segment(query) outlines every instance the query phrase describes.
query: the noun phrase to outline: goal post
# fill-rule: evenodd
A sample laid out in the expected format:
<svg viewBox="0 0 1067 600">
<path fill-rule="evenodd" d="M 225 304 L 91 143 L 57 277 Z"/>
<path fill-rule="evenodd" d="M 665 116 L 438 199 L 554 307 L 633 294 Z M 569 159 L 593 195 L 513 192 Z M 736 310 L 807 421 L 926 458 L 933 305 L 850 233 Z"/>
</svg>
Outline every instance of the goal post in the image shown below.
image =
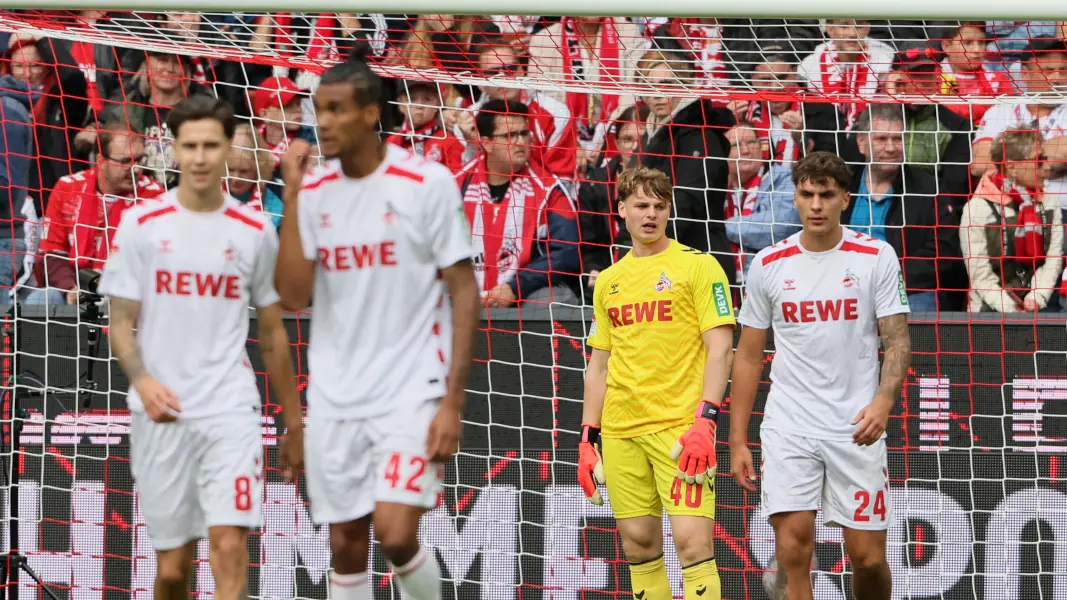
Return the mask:
<svg viewBox="0 0 1067 600">
<path fill-rule="evenodd" d="M 163 125 L 169 100 L 192 93 L 209 93 L 232 101 L 242 121 L 226 182 L 228 192 L 280 220 L 282 203 L 276 165 L 290 138 L 316 139 L 312 93 L 323 70 L 343 58 L 355 37 L 372 45 L 377 72 L 396 83 L 394 140 L 434 161 L 469 164 L 499 140 L 478 131 L 475 116 L 487 98 L 506 97 L 532 106 L 530 156 L 546 181 L 562 180 L 577 238 L 526 240 L 512 230 L 494 251 L 485 242 L 477 267 L 504 270 L 533 245 L 569 244 L 581 259 L 579 271 L 562 272 L 546 260 L 551 292 L 511 308 L 487 308 L 480 325 L 460 453 L 445 469 L 445 491 L 423 523 L 422 538 L 442 563 L 446 600 L 585 600 L 629 595 L 628 567 L 609 508 L 588 504 L 575 478 L 593 275 L 623 254 L 612 189 L 599 170 L 646 149 L 657 127 L 690 105 L 725 118 L 680 123 L 713 141 L 700 150 L 656 149 L 662 165 L 700 161 L 698 182 L 676 183 L 676 198 L 718 205 L 716 216 L 683 214 L 674 219 L 713 231 L 729 219 L 771 239 L 798 226 L 790 214 L 789 165 L 812 147 L 838 152 L 861 173 L 867 164 L 854 128 L 864 105 L 906 109 L 901 161 L 929 172 L 888 194 L 930 204 L 956 198 L 942 218 L 955 219 L 984 174 L 973 166 L 986 133 L 1037 127 L 1050 141 L 1067 135 L 1067 65 L 1032 59 L 1028 47 L 1067 36 L 1067 10 L 1044 1 L 906 0 L 888 2 L 752 0 L 740 3 L 540 3 L 509 7 L 486 2 L 262 3 L 159 0 L 149 6 L 107 0 L 49 4 L 17 0 L 0 13 L 0 28 L 16 41 L 0 59 L 0 129 L 11 156 L 42 157 L 74 177 L 82 168 L 127 169 L 172 185 L 177 174 L 167 149 L 173 138 Z M 898 514 L 887 537 L 896 597 L 919 600 L 1007 600 L 1060 597 L 1067 580 L 1067 329 L 1062 315 L 967 310 L 964 297 L 956 310 L 912 316 L 913 367 L 888 430 L 890 493 Z M 0 434 L 16 419 L 24 422 L 22 445 L 4 457 L 19 474 L 18 515 L 19 549 L 45 581 L 72 599 L 150 599 L 155 565 L 130 469 L 126 381 L 107 348 L 106 324 L 59 292 L 47 305 L 30 305 L 24 291 L 49 292 L 41 269 L 14 267 L 28 277 L 10 328 L 0 328 Z M 324 599 L 330 562 L 327 532 L 310 521 L 305 483 L 283 483 L 277 456 L 277 408 L 267 384 L 253 321 L 247 352 L 266 402 L 262 420 L 267 456 L 263 531 L 250 536 L 252 597 Z M 773 557 L 773 534 L 759 511 L 759 496 L 739 490 L 722 467 L 717 482 L 716 552 L 726 600 L 765 599 L 763 580 Z M 888 236 L 937 231 L 935 255 L 905 256 L 906 278 L 915 269 L 929 271 L 930 293 L 965 296 L 970 290 L 961 255 L 940 255 L 942 243 L 960 235 L 946 223 L 911 220 L 922 211 L 903 210 Z M 858 35 L 851 22 L 832 32 L 833 19 L 874 20 L 862 61 L 863 83 L 814 66 L 804 90 L 798 68 L 829 40 Z M 594 39 L 585 57 L 605 70 L 603 78 L 578 76 L 562 45 L 575 41 L 558 16 L 524 20 L 530 13 L 604 16 L 617 28 L 619 51 L 603 51 L 608 39 Z M 844 600 L 850 572 L 839 532 L 819 519 L 816 535 L 816 597 Z M 115 108 L 149 122 L 136 133 L 146 150 L 138 167 L 120 162 L 89 133 Z M 29 252 L 39 258 L 50 202 L 49 185 L 29 178 L 8 183 L 24 192 L 36 214 L 12 211 L 13 222 L 31 232 Z M 301 395 L 310 377 L 307 360 L 310 312 L 286 318 Z M 942 37 L 963 19 L 1010 20 L 985 26 L 980 50 L 944 47 Z M 99 243 L 69 246 L 76 259 L 107 257 L 109 221 L 79 222 Z M 400 597 L 385 559 L 376 551 L 372 559 L 374 600 Z M 739 118 L 751 122 L 759 147 L 756 157 L 729 152 L 750 142 L 725 134 Z M 205 547 L 200 547 L 193 591 L 203 598 L 214 592 Z M 785 168 L 768 188 L 766 171 L 740 182 L 741 158 Z M 750 437 L 758 460 L 758 432 L 774 348 L 769 349 Z M 17 81 L 33 77 L 47 103 L 21 102 Z M 681 597 L 680 564 L 670 547 L 665 558 L 676 597 Z M 911 68 L 937 66 L 937 82 L 909 80 Z M 729 240 L 729 255 L 752 254 L 748 234 Z M 737 300 L 742 298 L 744 265 L 731 259 Z M 22 261 L 0 239 L 0 266 Z M 641 63 L 649 50 L 669 45 L 673 54 Z M 1066 188 L 1048 189 L 1056 207 L 1067 207 Z M 1004 126 L 982 122 L 991 111 L 1015 119 Z M 20 151 L 11 145 L 28 129 L 36 137 Z M 720 465 L 729 465 L 725 430 L 718 446 Z M 41 597 L 23 577 L 19 598 Z M 968 88 L 968 72 L 996 83 Z M 985 69 L 962 73 L 950 67 L 971 61 Z M 935 190 L 912 189 L 917 179 L 935 179 Z M 114 198 L 89 194 L 87 202 L 109 207 Z M 1034 126 L 1017 116 L 1033 110 L 1041 120 Z M 648 12 L 708 19 L 649 18 Z M 748 203 L 769 199 L 762 217 Z M 1037 162 L 1040 151 L 1014 159 L 1016 163 Z M 63 144 L 43 144 L 58 129 Z M 10 411 L 13 392 L 25 414 Z M 10 542 L 6 526 L 0 534 L 0 550 Z M 1025 28 L 1014 21 L 1043 20 Z"/>
</svg>

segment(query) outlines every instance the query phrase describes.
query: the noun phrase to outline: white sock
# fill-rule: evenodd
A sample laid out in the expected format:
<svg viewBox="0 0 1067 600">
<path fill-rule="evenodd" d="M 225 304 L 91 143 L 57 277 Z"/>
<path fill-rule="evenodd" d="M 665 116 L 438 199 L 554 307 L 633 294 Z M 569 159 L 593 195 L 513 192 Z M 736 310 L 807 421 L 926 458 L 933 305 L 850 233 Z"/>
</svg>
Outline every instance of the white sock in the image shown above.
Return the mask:
<svg viewBox="0 0 1067 600">
<path fill-rule="evenodd" d="M 393 567 L 393 569 L 401 589 L 409 600 L 440 600 L 442 596 L 441 591 L 441 573 L 435 554 L 432 550 L 428 552 L 421 546 L 418 552 L 406 565 Z"/>
<path fill-rule="evenodd" d="M 370 591 L 370 582 L 368 572 L 348 574 L 339 574 L 335 572 L 330 574 L 329 587 L 330 596 L 331 600 L 369 600 L 371 596 Z"/>
</svg>

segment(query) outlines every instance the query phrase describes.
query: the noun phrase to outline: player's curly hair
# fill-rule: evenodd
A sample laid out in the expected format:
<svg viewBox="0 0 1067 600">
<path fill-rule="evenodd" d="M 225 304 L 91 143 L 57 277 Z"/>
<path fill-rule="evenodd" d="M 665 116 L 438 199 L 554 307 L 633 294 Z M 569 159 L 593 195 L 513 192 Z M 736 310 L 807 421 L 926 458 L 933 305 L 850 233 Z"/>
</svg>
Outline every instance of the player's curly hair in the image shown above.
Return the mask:
<svg viewBox="0 0 1067 600">
<path fill-rule="evenodd" d="M 644 192 L 644 195 L 671 202 L 673 187 L 669 178 L 666 174 L 659 170 L 645 166 L 639 166 L 622 171 L 617 180 L 616 188 L 618 201 L 622 202 L 634 195 L 639 191 Z"/>
<path fill-rule="evenodd" d="M 852 181 L 851 170 L 841 157 L 830 152 L 818 151 L 809 154 L 796 163 L 793 168 L 792 178 L 795 185 L 799 185 L 803 180 L 815 184 L 824 185 L 834 181 L 842 190 L 849 191 Z"/>
</svg>

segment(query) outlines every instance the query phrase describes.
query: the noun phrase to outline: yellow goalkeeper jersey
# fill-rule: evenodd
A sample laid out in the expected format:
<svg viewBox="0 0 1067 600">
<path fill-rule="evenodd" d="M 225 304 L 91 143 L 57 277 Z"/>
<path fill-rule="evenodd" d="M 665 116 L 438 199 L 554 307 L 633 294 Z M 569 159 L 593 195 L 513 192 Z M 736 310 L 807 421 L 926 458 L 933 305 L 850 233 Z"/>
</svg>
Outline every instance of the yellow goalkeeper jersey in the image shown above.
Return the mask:
<svg viewBox="0 0 1067 600">
<path fill-rule="evenodd" d="M 703 380 L 706 352 L 701 333 L 719 326 L 736 324 L 728 281 L 718 261 L 712 256 L 671 240 L 669 248 L 653 256 L 636 258 L 630 253 L 599 275 L 594 292 L 594 320 L 588 342 L 591 347 L 609 352 L 607 390 L 601 424 L 603 437 L 628 438 L 656 432 L 690 421 L 703 392 Z"/>
</svg>

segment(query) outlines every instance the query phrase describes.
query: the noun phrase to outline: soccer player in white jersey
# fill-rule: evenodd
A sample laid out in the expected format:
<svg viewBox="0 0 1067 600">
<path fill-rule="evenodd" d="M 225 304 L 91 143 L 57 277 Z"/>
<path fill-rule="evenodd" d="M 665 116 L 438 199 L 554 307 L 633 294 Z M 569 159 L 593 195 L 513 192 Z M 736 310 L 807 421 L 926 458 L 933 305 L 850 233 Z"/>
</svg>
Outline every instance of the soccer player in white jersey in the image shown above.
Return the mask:
<svg viewBox="0 0 1067 600">
<path fill-rule="evenodd" d="M 856 600 L 890 600 L 892 583 L 886 555 L 886 534 L 892 515 L 884 432 L 910 366 L 909 309 L 898 257 L 887 243 L 840 226 L 840 214 L 849 202 L 850 171 L 837 155 L 817 151 L 794 165 L 795 203 L 802 221 L 802 231 L 760 251 L 753 260 L 738 321 L 743 326 L 733 366 L 730 439 L 732 476 L 744 489 L 754 492 L 755 472 L 746 436 L 762 370 L 768 331 L 774 329 L 775 354 L 771 366 L 771 385 L 760 431 L 762 454 L 762 509 L 775 531 L 778 593 L 791 600 L 811 600 L 810 566 L 813 554 L 816 512 L 821 503 L 825 524 L 843 528 L 843 536 L 853 572 L 852 586 Z M 879 381 L 879 330 L 886 349 Z"/>
<path fill-rule="evenodd" d="M 233 111 L 224 101 L 196 95 L 173 106 L 167 122 L 175 137 L 176 158 L 182 172 L 179 186 L 155 201 L 129 210 L 121 220 L 99 288 L 110 300 L 110 344 L 130 382 L 128 402 L 131 413 L 131 468 L 138 487 L 141 509 L 157 555 L 155 600 L 186 600 L 198 540 L 208 536 L 216 599 L 229 600 L 247 599 L 248 531 L 260 525 L 263 490 L 263 444 L 261 438 L 261 399 L 246 349 L 249 327 L 248 306 L 255 306 L 262 357 L 288 430 L 280 447 L 288 479 L 303 466 L 302 415 L 291 365 L 291 357 L 273 276 L 278 243 L 270 220 L 225 194 L 221 189 L 235 124 Z"/>
<path fill-rule="evenodd" d="M 441 597 L 440 569 L 433 549 L 421 549 L 417 536 L 420 517 L 438 503 L 442 464 L 457 450 L 465 392 L 479 316 L 479 292 L 471 260 L 473 254 L 459 191 L 448 168 L 380 141 L 377 132 L 384 105 L 382 82 L 358 54 L 324 72 L 314 99 L 321 153 L 330 160 L 305 175 L 309 145 L 295 141 L 281 163 L 287 188 L 276 282 L 285 307 L 302 310 L 313 299 L 309 353 L 307 484 L 312 517 L 316 523 L 329 524 L 333 567 L 329 596 L 335 600 L 368 600 L 371 596 L 368 575 L 371 524 L 404 594 L 412 600 L 435 600 Z"/>
</svg>

